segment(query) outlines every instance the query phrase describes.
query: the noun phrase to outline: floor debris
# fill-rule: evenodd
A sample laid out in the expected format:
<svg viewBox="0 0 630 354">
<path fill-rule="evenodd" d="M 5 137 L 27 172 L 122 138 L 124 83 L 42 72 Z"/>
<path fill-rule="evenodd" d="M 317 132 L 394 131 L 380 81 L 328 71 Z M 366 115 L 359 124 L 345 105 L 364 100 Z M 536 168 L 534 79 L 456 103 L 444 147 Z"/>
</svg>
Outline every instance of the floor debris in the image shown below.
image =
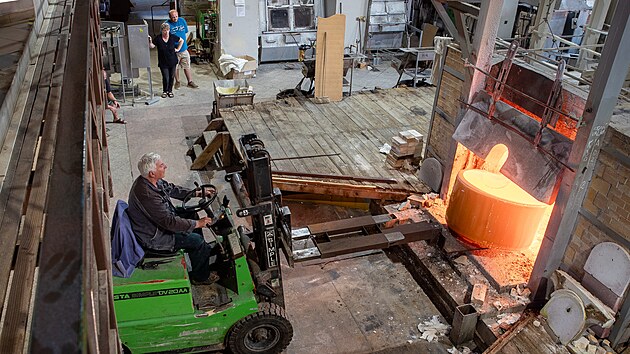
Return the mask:
<svg viewBox="0 0 630 354">
<path fill-rule="evenodd" d="M 610 345 L 610 341 L 606 339 L 600 339 L 595 336 L 589 328 L 583 335 L 571 342 L 566 346 L 569 351 L 574 354 L 613 354 L 617 353 Z"/>
<path fill-rule="evenodd" d="M 453 347 L 449 349 L 447 349 L 447 352 L 453 354 L 470 354 L 473 352 L 468 347 L 464 346 L 462 346 L 461 349 L 459 349 L 455 347 Z"/>
<path fill-rule="evenodd" d="M 422 334 L 420 338 L 429 341 L 427 342 L 438 341 L 439 337 L 447 335 L 449 332 L 451 327 L 449 325 L 442 323 L 438 317 L 434 315 L 431 320 L 425 321 L 419 324 L 418 329 Z"/>
<path fill-rule="evenodd" d="M 521 315 L 520 313 L 513 313 L 509 314 L 505 313 L 504 314 L 500 314 L 496 317 L 498 318 L 497 322 L 501 328 L 506 329 L 507 329 L 512 325 L 516 323 L 520 319 Z"/>
</svg>

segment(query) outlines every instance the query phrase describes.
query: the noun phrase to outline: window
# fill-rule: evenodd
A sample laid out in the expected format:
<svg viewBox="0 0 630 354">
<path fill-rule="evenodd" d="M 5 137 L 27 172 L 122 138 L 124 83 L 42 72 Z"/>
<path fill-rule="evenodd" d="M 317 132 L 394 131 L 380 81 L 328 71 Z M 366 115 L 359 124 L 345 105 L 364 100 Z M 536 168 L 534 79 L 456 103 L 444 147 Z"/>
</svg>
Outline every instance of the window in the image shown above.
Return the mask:
<svg viewBox="0 0 630 354">
<path fill-rule="evenodd" d="M 290 29 L 288 8 L 281 8 L 277 9 L 271 8 L 269 10 L 269 30 L 275 30 Z"/>
<path fill-rule="evenodd" d="M 314 0 L 267 0 L 267 30 L 273 32 L 299 31 L 302 30 L 315 30 L 316 26 L 316 20 L 314 4 Z"/>
<path fill-rule="evenodd" d="M 314 17 L 314 10 L 312 6 L 307 6 L 309 7 L 304 6 L 304 7 L 293 7 L 294 19 L 294 27 L 302 29 L 315 29 Z"/>
</svg>

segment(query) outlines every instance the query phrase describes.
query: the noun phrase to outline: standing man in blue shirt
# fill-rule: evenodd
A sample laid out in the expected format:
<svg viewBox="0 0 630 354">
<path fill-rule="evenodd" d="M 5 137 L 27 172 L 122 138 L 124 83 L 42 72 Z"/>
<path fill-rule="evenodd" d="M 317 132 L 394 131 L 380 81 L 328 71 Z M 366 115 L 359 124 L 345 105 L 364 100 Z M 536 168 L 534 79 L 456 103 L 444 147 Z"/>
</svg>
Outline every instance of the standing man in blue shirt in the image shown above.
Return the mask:
<svg viewBox="0 0 630 354">
<path fill-rule="evenodd" d="M 180 50 L 177 53 L 179 66 L 183 68 L 187 81 L 188 81 L 187 86 L 191 88 L 197 88 L 198 86 L 192 80 L 190 65 L 190 55 L 187 49 L 187 41 L 188 25 L 184 18 L 179 18 L 177 10 L 169 10 L 169 19 L 166 23 L 170 24 L 170 33 L 183 39 L 184 43 Z M 179 71 L 176 67 L 175 74 L 175 89 L 180 89 Z"/>
</svg>

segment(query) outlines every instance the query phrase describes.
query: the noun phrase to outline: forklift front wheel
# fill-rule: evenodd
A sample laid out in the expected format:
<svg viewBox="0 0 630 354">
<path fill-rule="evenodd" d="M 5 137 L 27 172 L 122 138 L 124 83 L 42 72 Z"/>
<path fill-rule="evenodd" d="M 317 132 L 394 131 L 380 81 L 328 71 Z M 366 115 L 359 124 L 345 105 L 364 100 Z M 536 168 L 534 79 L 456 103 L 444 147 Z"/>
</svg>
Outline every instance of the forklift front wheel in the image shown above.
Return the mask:
<svg viewBox="0 0 630 354">
<path fill-rule="evenodd" d="M 271 303 L 260 303 L 258 312 L 248 315 L 237 322 L 232 328 L 228 336 L 227 346 L 230 351 L 235 354 L 270 353 L 279 353 L 287 347 L 291 340 L 293 335 L 293 329 L 291 324 L 286 317 L 283 309 L 278 305 Z"/>
</svg>

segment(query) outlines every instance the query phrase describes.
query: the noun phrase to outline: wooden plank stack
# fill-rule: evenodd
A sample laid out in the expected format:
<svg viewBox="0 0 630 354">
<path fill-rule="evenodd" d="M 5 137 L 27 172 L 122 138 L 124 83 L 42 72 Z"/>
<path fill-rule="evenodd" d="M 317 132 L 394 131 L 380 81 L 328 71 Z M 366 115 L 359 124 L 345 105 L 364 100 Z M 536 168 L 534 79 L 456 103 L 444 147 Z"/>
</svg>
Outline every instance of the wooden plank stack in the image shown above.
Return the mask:
<svg viewBox="0 0 630 354">
<path fill-rule="evenodd" d="M 412 129 L 399 132 L 398 136 L 393 136 L 391 142 L 391 148 L 386 160 L 389 165 L 396 168 L 402 168 L 406 161 L 413 165 L 418 163 L 421 156 L 423 143 L 423 135 Z"/>
</svg>

